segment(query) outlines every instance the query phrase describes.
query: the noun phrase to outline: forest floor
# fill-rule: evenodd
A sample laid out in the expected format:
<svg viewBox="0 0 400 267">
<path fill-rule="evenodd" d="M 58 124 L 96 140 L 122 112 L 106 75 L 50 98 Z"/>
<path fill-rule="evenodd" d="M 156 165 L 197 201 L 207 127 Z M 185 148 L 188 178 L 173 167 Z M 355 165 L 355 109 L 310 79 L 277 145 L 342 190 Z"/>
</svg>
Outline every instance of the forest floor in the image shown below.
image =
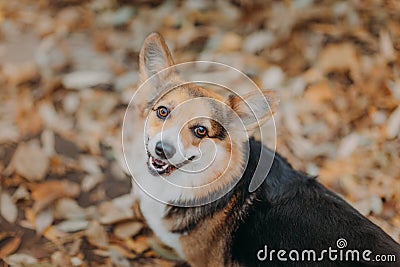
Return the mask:
<svg viewBox="0 0 400 267">
<path fill-rule="evenodd" d="M 277 150 L 297 168 L 319 177 L 319 181 L 341 195 L 362 213 L 385 230 L 396 240 L 400 239 L 400 2 L 395 0 L 380 1 L 376 0 L 326 1 L 301 0 L 291 1 L 151 1 L 95 0 L 47 0 L 33 1 L 0 1 L 0 259 L 10 266 L 175 266 L 184 264 L 174 261 L 171 253 L 158 245 L 157 241 L 140 217 L 129 195 L 131 181 L 122 169 L 121 130 L 124 113 L 132 94 L 139 84 L 138 67 L 138 53 L 147 34 L 156 30 L 164 36 L 178 63 L 195 60 L 211 60 L 231 65 L 249 75 L 260 87 L 279 90 L 281 97 L 280 107 L 275 116 L 277 132 Z"/>
</svg>

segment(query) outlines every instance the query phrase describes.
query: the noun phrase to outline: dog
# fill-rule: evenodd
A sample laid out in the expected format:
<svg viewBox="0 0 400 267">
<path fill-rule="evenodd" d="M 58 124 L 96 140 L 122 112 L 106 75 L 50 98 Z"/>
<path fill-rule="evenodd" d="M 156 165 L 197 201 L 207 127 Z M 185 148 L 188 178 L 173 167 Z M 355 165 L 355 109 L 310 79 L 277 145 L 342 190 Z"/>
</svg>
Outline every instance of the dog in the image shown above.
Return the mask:
<svg viewBox="0 0 400 267">
<path fill-rule="evenodd" d="M 127 164 L 134 163 L 137 167 L 133 175 L 136 185 L 133 191 L 139 202 L 141 211 L 148 225 L 161 241 L 175 250 L 178 255 L 191 266 L 400 266 L 400 245 L 380 228 L 366 218 L 340 197 L 326 188 L 313 177 L 296 170 L 281 156 L 251 137 L 254 129 L 272 117 L 278 106 L 279 98 L 274 91 L 264 90 L 243 95 L 224 95 L 192 83 L 185 83 L 176 69 L 170 52 L 162 36 L 153 32 L 145 40 L 139 56 L 141 81 L 147 84 L 140 99 L 133 108 L 137 114 L 133 124 L 134 133 L 144 132 L 142 138 L 133 138 L 132 152 L 127 158 Z M 270 170 L 263 174 L 264 179 L 258 188 L 250 193 L 249 188 L 260 160 L 266 160 L 261 154 L 272 162 Z M 170 189 L 162 185 L 161 181 L 179 185 Z M 377 257 L 390 258 L 390 262 Z M 125 135 L 134 136 L 128 130 Z M 251 110 L 246 105 L 251 102 Z M 235 116 L 241 123 L 235 122 Z"/>
</svg>

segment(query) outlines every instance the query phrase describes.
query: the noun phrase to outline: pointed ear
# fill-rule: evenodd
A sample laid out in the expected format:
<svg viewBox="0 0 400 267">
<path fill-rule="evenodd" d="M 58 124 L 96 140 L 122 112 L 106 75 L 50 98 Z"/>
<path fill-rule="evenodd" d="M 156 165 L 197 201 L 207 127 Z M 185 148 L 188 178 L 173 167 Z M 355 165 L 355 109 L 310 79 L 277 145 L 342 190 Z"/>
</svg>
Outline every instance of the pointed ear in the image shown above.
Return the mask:
<svg viewBox="0 0 400 267">
<path fill-rule="evenodd" d="M 243 96 L 235 95 L 229 97 L 228 101 L 231 108 L 237 113 L 239 117 L 242 121 L 247 130 L 250 131 L 263 124 L 273 115 L 278 108 L 279 102 L 279 97 L 277 92 L 272 90 L 262 90 L 249 93 Z"/>
<path fill-rule="evenodd" d="M 140 52 L 139 60 L 140 70 L 140 75 L 142 82 L 143 82 L 155 74 L 164 69 L 174 65 L 174 63 L 170 52 L 163 38 L 160 34 L 156 33 L 152 33 L 145 39 L 144 43 Z"/>
</svg>

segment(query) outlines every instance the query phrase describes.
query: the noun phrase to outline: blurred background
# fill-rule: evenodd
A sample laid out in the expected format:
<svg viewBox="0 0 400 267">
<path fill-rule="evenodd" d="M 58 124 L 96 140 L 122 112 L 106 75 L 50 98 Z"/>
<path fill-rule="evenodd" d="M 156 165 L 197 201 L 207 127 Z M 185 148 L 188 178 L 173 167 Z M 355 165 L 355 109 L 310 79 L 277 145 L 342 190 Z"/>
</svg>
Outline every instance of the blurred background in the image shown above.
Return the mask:
<svg viewBox="0 0 400 267">
<path fill-rule="evenodd" d="M 297 168 L 319 177 L 320 182 L 344 197 L 361 212 L 399 241 L 400 231 L 400 2 L 395 0 L 370 0 L 328 1 L 306 0 L 279 1 L 234 0 L 230 1 L 201 1 L 49 0 L 29 1 L 0 1 L 0 258 L 12 266 L 179 266 L 171 254 L 159 245 L 136 211 L 136 207 L 129 196 L 130 181 L 119 166 L 122 159 L 120 138 L 123 115 L 132 94 L 139 84 L 138 69 L 138 53 L 146 35 L 156 30 L 165 37 L 177 63 L 194 60 L 212 60 L 228 64 L 246 73 L 261 87 L 279 90 L 281 97 L 281 105 L 275 117 L 277 132 L 277 150 Z"/>
</svg>

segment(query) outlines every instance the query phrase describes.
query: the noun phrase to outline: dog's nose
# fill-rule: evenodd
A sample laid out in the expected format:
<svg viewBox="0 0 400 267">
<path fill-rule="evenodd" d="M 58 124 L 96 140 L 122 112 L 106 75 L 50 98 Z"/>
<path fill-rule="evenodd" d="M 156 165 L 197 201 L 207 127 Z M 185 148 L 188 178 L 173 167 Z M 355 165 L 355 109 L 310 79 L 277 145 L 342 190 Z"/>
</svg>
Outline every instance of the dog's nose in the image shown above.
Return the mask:
<svg viewBox="0 0 400 267">
<path fill-rule="evenodd" d="M 176 151 L 174 147 L 174 146 L 164 142 L 158 141 L 156 144 L 155 149 L 155 153 L 161 158 L 165 159 L 173 157 Z"/>
</svg>

